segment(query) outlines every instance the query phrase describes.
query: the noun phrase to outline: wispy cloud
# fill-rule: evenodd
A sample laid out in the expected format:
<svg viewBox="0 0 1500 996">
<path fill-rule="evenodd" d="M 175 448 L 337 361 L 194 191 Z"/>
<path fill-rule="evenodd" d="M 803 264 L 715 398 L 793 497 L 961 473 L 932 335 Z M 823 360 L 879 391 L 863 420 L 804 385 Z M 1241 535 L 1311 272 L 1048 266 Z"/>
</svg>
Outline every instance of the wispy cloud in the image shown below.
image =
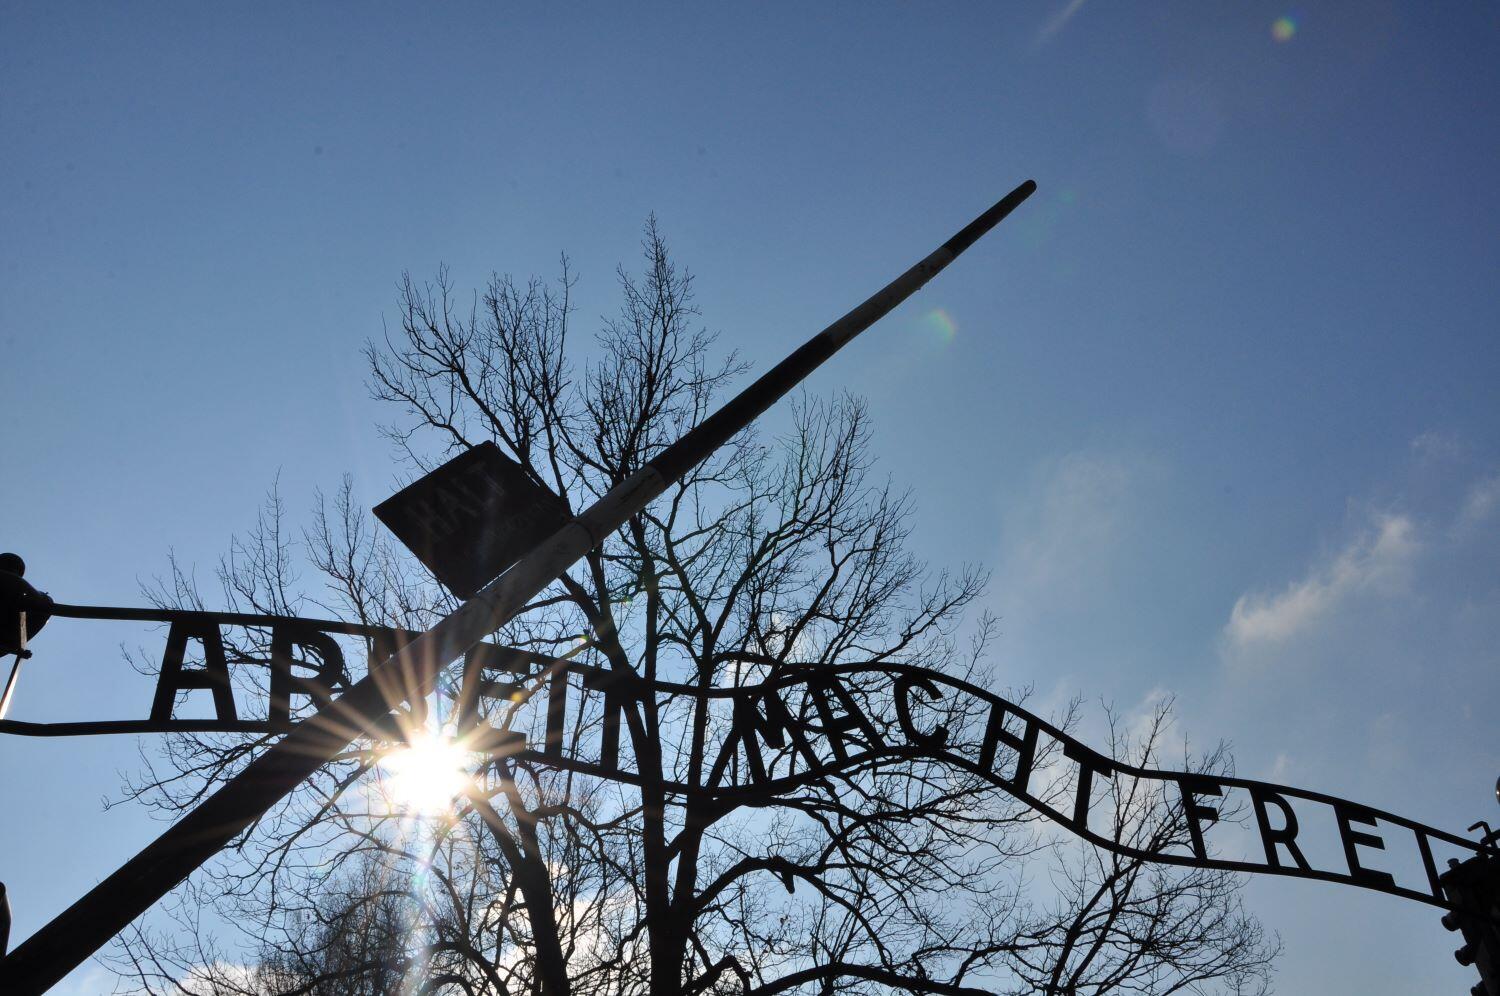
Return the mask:
<svg viewBox="0 0 1500 996">
<path fill-rule="evenodd" d="M 1388 515 L 1378 518 L 1373 529 L 1360 536 L 1326 562 L 1315 566 L 1308 575 L 1275 594 L 1254 593 L 1243 595 L 1236 602 L 1224 631 L 1235 646 L 1279 642 L 1309 629 L 1350 598 L 1363 592 L 1399 590 L 1409 575 L 1411 563 L 1421 547 L 1413 521 L 1405 515 Z"/>
<path fill-rule="evenodd" d="M 1462 533 L 1470 531 L 1487 522 L 1500 508 L 1500 474 L 1479 481 L 1470 488 L 1466 496 L 1457 521 L 1457 529 Z"/>
<path fill-rule="evenodd" d="M 1038 48 L 1050 41 L 1078 12 L 1087 0 L 1070 0 L 1059 12 L 1046 22 L 1038 32 L 1033 42 L 1033 48 Z"/>
<path fill-rule="evenodd" d="M 1447 433 L 1429 430 L 1420 434 L 1411 440 L 1411 449 L 1419 458 L 1429 460 L 1454 460 L 1463 455 L 1463 446 L 1457 438 Z"/>
<path fill-rule="evenodd" d="M 1110 557 L 1133 522 L 1140 465 L 1124 454 L 1075 452 L 1064 456 L 1045 469 L 1035 489 L 1014 517 L 1014 531 L 1022 539 L 1003 554 L 1004 572 L 1015 595 L 1027 595 L 1033 599 L 1067 597 L 1100 571 L 1101 561 Z"/>
</svg>

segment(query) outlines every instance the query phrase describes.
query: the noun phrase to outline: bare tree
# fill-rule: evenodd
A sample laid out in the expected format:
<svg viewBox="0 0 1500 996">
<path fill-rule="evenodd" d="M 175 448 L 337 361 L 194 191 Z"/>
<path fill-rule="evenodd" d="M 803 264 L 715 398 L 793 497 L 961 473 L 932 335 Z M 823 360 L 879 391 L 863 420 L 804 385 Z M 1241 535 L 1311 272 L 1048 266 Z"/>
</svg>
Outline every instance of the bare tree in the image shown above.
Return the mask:
<svg viewBox="0 0 1500 996">
<path fill-rule="evenodd" d="M 142 991 L 226 994 L 237 984 L 278 992 L 658 993 L 916 993 L 1169 991 L 1265 981 L 1274 947 L 1238 906 L 1236 879 L 1068 856 L 1035 815 L 982 775 L 920 756 L 865 751 L 837 765 L 812 765 L 794 736 L 741 743 L 726 695 L 788 675 L 840 674 L 839 692 L 868 728 L 848 729 L 802 702 L 794 724 L 839 740 L 878 742 L 896 729 L 891 685 L 859 666 L 919 666 L 983 684 L 994 620 L 963 618 L 985 587 L 983 571 L 931 572 L 906 550 L 909 496 L 871 478 L 868 413 L 859 399 L 797 400 L 781 435 L 743 432 L 580 562 L 496 636 L 497 643 L 553 665 L 508 698 L 483 697 L 474 707 L 482 728 L 516 729 L 538 744 L 558 734 L 533 696 L 565 659 L 591 667 L 631 695 L 578 695 L 564 739 L 612 757 L 622 777 L 493 752 L 475 760 L 473 785 L 444 816 L 416 818 L 389 803 L 382 743 L 363 738 L 269 815 L 176 897 L 178 923 L 134 930 L 118 953 Z M 432 284 L 400 283 L 400 326 L 366 351 L 374 394 L 399 412 L 385 432 L 417 471 L 480 442 L 492 441 L 575 512 L 623 480 L 702 418 L 744 366 L 732 355 L 718 362 L 693 304 L 691 276 L 674 264 L 653 219 L 645 228 L 643 273 L 619 272 L 622 308 L 597 334 L 587 363 L 572 360 L 573 276 L 565 259 L 555 284 L 495 276 L 481 295 L 461 304 L 444 270 Z M 407 631 L 424 628 L 451 602 L 371 527 L 347 480 L 295 537 L 274 491 L 256 526 L 224 559 L 217 576 L 229 607 L 293 615 L 310 609 Z M 175 735 L 126 795 L 172 813 L 189 806 L 265 744 L 266 737 Z M 230 970 L 201 919 L 205 909 L 244 934 L 256 968 Z M 953 738 L 979 740 L 985 720 L 975 704 L 952 699 L 930 706 Z M 231 648 L 245 696 L 264 696 L 265 635 Z M 447 721 L 466 689 L 449 683 L 427 704 L 406 702 L 408 728 Z M 194 578 L 178 567 L 153 593 L 161 604 L 202 604 Z M 1117 835 L 1138 834 L 1140 810 L 1171 805 L 1155 798 L 1117 798 Z M 1054 861 L 1067 884 L 1048 899 L 1029 872 Z M 1076 702 L 1053 719 L 1064 730 L 1077 719 Z M 1039 768 L 1061 749 L 1055 741 L 1039 747 Z M 1137 750 L 1145 758 L 1158 748 L 1154 730 Z M 1070 789 L 1059 780 L 1042 790 L 1059 799 Z M 723 790 L 685 795 L 682 785 Z"/>
<path fill-rule="evenodd" d="M 1123 992 L 1166 994 L 1182 991 L 1198 992 L 1214 982 L 1237 994 L 1269 992 L 1269 969 L 1281 947 L 1242 906 L 1239 876 L 1224 870 L 1163 865 L 1081 844 L 1059 849 L 1052 869 L 1060 890 L 1053 908 L 1037 913 L 1022 932 L 1033 944 L 1016 948 L 1010 966 L 1023 985 L 1017 992 L 1084 994 Z M 1105 798 L 1111 838 L 1148 854 L 1195 847 L 1174 782 L 1119 777 L 1106 780 L 1099 794 Z M 1160 765 L 1171 720 L 1171 699 L 1155 701 L 1134 732 L 1122 728 L 1118 715 L 1109 713 L 1107 755 L 1138 767 L 1152 768 Z M 1222 743 L 1201 758 L 1184 754 L 1178 770 L 1204 775 L 1234 776 L 1233 763 Z M 1242 806 L 1217 809 L 1220 821 L 1242 822 Z"/>
<path fill-rule="evenodd" d="M 402 983 L 428 955 L 410 928 L 422 914 L 421 901 L 403 875 L 394 875 L 388 861 L 368 853 L 349 872 L 322 889 L 320 904 L 286 920 L 301 926 L 295 937 L 259 938 L 254 964 L 241 964 L 219 957 L 204 957 L 210 953 L 199 946 L 204 936 L 196 923 L 189 932 L 196 956 L 183 971 L 180 963 L 186 950 L 173 948 L 165 938 L 146 938 L 138 932 L 135 943 L 128 946 L 136 975 L 193 996 L 259 996 L 266 993 L 296 994 L 315 993 L 325 996 L 381 996 L 402 991 Z"/>
</svg>

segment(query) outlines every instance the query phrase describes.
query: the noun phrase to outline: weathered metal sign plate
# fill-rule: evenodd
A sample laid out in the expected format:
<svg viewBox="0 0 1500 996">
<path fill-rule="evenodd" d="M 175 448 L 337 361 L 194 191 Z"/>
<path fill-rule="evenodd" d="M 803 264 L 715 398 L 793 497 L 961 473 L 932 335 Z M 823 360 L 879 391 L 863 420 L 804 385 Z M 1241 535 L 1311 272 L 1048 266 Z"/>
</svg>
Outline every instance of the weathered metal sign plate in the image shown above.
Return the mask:
<svg viewBox="0 0 1500 996">
<path fill-rule="evenodd" d="M 567 522 L 569 517 L 560 499 L 528 478 L 520 466 L 503 454 L 497 446 L 487 441 L 452 459 L 374 508 L 374 513 L 443 584 L 461 598 L 468 598 L 520 559 L 531 548 Z"/>
</svg>

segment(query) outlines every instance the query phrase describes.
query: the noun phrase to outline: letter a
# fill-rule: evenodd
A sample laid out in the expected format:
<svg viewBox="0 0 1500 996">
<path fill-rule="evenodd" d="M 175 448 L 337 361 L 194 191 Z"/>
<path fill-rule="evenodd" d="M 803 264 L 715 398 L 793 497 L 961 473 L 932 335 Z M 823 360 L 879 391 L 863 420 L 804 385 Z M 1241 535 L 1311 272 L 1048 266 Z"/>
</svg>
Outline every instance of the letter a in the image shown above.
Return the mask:
<svg viewBox="0 0 1500 996">
<path fill-rule="evenodd" d="M 171 723 L 177 693 L 182 690 L 205 689 L 212 693 L 217 720 L 232 723 L 237 717 L 222 640 L 217 625 L 211 622 L 174 622 L 170 629 L 150 718 L 153 723 Z M 200 668 L 183 668 L 187 643 L 191 638 L 201 641 L 204 651 L 204 666 Z"/>
</svg>

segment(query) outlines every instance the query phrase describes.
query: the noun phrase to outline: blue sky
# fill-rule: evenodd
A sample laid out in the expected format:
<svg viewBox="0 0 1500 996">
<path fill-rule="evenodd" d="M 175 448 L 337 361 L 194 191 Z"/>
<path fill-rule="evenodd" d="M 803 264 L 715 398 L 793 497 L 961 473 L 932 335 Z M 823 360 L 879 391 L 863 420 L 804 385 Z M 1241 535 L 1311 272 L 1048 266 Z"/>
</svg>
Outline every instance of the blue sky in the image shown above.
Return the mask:
<svg viewBox="0 0 1500 996">
<path fill-rule="evenodd" d="M 987 604 L 1003 618 L 995 680 L 1059 699 L 1079 692 L 1129 710 L 1171 693 L 1189 742 L 1233 741 L 1241 773 L 1344 795 L 1453 830 L 1498 816 L 1490 789 L 1500 769 L 1493 706 L 1500 688 L 1500 335 L 1500 9 L 1492 4 L 843 4 L 681 8 L 328 5 L 278 9 L 0 4 L 0 396 L 9 429 L 0 492 L 0 546 L 24 554 L 36 584 L 64 601 L 132 605 L 172 551 L 206 575 L 276 477 L 294 509 L 349 470 L 370 505 L 390 494 L 402 470 L 377 434 L 357 350 L 393 313 L 395 280 L 447 264 L 464 288 L 498 271 L 550 274 L 565 250 L 581 278 L 579 328 L 614 308 L 613 266 L 631 260 L 650 212 L 694 274 L 705 322 L 762 369 L 1028 176 L 1041 190 L 1013 219 L 809 382 L 812 392 L 860 392 L 875 415 L 881 469 L 916 491 L 916 548 L 935 564 L 980 561 L 996 572 Z M 0 743 L 0 855 L 22 939 L 160 830 L 137 810 L 100 808 L 136 757 L 129 740 Z M 1281 992 L 1457 992 L 1471 983 L 1433 909 L 1328 884 L 1261 880 L 1249 887 L 1254 910 L 1285 938 Z M 100 623 L 56 623 L 38 643 L 13 715 L 34 720 L 145 715 L 151 687 L 124 664 L 120 644 L 156 646 L 159 635 Z M 98 990 L 85 969 L 71 991 Z"/>
</svg>

